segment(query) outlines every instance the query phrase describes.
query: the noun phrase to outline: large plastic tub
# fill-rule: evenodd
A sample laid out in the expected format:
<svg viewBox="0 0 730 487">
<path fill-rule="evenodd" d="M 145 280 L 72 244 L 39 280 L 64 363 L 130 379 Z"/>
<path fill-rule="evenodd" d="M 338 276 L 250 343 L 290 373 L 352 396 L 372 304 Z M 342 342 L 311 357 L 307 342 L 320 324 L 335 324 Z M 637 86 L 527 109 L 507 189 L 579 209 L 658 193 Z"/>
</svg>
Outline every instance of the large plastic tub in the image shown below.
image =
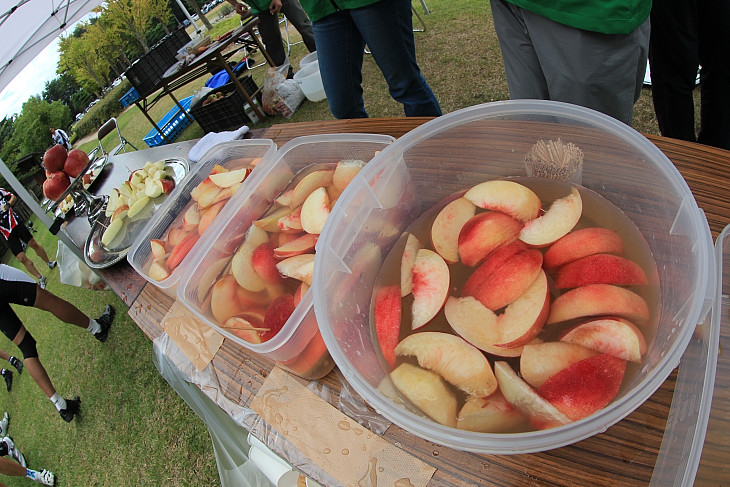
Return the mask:
<svg viewBox="0 0 730 487">
<path fill-rule="evenodd" d="M 296 138 L 283 145 L 266 165 L 261 165 L 253 172 L 244 192 L 238 194 L 224 210 L 196 246 L 194 259 L 190 264 L 190 271 L 180 279 L 177 290 L 178 298 L 203 321 L 234 342 L 282 365 L 299 376 L 315 379 L 326 375 L 334 365 L 325 348 L 320 335 L 314 313 L 312 292 L 307 292 L 280 331 L 270 340 L 257 344 L 246 341 L 222 327 L 213 316 L 208 306 L 209 290 L 223 273 L 253 221 L 259 219 L 299 171 L 315 164 L 336 163 L 344 159 L 359 159 L 368 161 L 395 140 L 390 136 L 363 134 L 336 134 L 301 137 Z"/>
<path fill-rule="evenodd" d="M 179 101 L 184 110 L 180 110 L 180 108 L 175 104 L 160 121 L 157 125 L 164 134 L 170 141 L 174 141 L 186 127 L 190 125 L 191 121 L 189 114 L 188 114 L 193 97 L 192 95 Z M 143 140 L 150 148 L 164 145 L 168 143 L 157 129 L 153 128 L 150 132 L 147 133 Z"/>
<path fill-rule="evenodd" d="M 177 283 L 182 275 L 186 273 L 194 252 L 195 246 L 165 280 L 159 281 L 150 276 L 150 269 L 152 254 L 150 243 L 151 239 L 162 239 L 167 236 L 171 228 L 183 226 L 182 220 L 185 212 L 191 205 L 196 204 L 191 198 L 191 191 L 210 175 L 215 165 L 231 170 L 249 165 L 249 161 L 260 159 L 258 164 L 266 165 L 266 161 L 272 158 L 276 151 L 276 145 L 269 139 L 250 139 L 221 143 L 206 152 L 187 177 L 182 181 L 180 191 L 176 192 L 175 197 L 168 198 L 160 209 L 140 232 L 127 254 L 127 260 L 137 273 L 172 297 L 177 296 Z M 243 192 L 251 174 L 243 182 L 237 191 Z M 226 207 L 233 198 L 225 203 Z M 212 220 L 219 218 L 221 213 Z M 209 230 L 204 230 L 203 235 Z"/>
<path fill-rule="evenodd" d="M 465 109 L 437 118 L 403 136 L 362 170 L 343 193 L 318 242 L 314 274 L 314 306 L 323 339 L 337 365 L 350 384 L 373 408 L 403 428 L 420 437 L 459 450 L 499 454 L 538 452 L 567 445 L 601 432 L 629 414 L 656 391 L 679 362 L 697 325 L 709 313 L 715 299 L 715 264 L 710 229 L 689 188 L 677 170 L 658 148 L 630 127 L 594 111 L 563 103 L 521 100 L 491 103 Z M 451 195 L 486 180 L 526 175 L 524 157 L 536 141 L 547 138 L 573 142 L 585 152 L 581 183 L 607 199 L 633 219 L 650 248 L 658 267 L 658 280 L 661 286 L 657 336 L 650 342 L 639 372 L 632 378 L 627 378 L 614 402 L 590 416 L 564 426 L 546 430 L 511 434 L 491 434 L 463 431 L 440 425 L 398 405 L 379 391 L 378 386 L 391 370 L 380 357 L 372 328 L 371 305 L 375 280 L 386 255 L 406 227 L 427 209 Z"/>
</svg>

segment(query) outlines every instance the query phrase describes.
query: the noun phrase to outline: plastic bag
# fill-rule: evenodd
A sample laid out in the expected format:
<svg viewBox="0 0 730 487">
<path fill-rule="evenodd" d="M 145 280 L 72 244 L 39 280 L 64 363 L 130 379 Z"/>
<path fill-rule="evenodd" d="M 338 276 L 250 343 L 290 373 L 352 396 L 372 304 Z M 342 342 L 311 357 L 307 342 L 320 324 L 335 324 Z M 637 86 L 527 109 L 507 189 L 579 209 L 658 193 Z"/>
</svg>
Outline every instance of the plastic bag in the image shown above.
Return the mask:
<svg viewBox="0 0 730 487">
<path fill-rule="evenodd" d="M 267 71 L 263 89 L 262 100 L 263 109 L 266 114 L 271 116 L 280 115 L 290 119 L 303 101 L 305 97 L 297 81 L 286 78 L 290 65 L 288 61 L 278 67 L 270 67 Z"/>
<path fill-rule="evenodd" d="M 60 273 L 60 283 L 96 290 L 106 290 L 110 288 L 107 283 L 87 265 L 83 262 L 59 239 L 57 246 L 57 252 L 56 257 Z"/>
</svg>

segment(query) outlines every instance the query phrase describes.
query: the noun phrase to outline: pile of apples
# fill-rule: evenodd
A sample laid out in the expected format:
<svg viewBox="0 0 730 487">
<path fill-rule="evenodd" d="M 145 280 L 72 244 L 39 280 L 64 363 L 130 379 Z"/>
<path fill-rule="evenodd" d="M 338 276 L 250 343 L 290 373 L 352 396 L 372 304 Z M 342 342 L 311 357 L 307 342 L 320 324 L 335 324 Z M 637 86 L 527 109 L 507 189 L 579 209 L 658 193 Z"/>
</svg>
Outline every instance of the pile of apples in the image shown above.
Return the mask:
<svg viewBox="0 0 730 487">
<path fill-rule="evenodd" d="M 112 189 L 105 210 L 105 216 L 110 219 L 107 227 L 102 235 L 101 242 L 107 248 L 115 247 L 114 243 L 122 240 L 126 232 L 127 223 L 149 216 L 145 210 L 150 210 L 153 200 L 163 195 L 169 194 L 176 186 L 171 172 L 163 159 L 155 162 L 147 161 L 143 168 L 133 171 L 130 175 L 128 180 L 122 183 L 121 187 Z"/>
<path fill-rule="evenodd" d="M 283 327 L 311 285 L 315 254 L 315 245 L 333 206 L 345 188 L 366 163 L 360 160 L 343 160 L 337 163 L 310 166 L 301 171 L 302 178 L 295 177 L 264 214 L 249 227 L 226 269 L 213 285 L 208 298 L 211 314 L 220 327 L 251 343 L 258 344 L 272 339 Z M 310 363 L 302 366 L 308 370 L 327 352 L 320 337 L 316 353 L 312 350 Z M 296 373 L 296 366 L 286 365 Z M 303 350 L 302 356 L 310 352 Z"/>
<path fill-rule="evenodd" d="M 576 186 L 544 210 L 539 197 L 532 190 L 516 181 L 494 180 L 478 184 L 447 204 L 436 216 L 430 228 L 430 248 L 412 234 L 406 232 L 399 284 L 381 286 L 374 296 L 374 326 L 383 356 L 392 369 L 390 380 L 401 393 L 437 423 L 461 429 L 495 433 L 556 427 L 584 418 L 608 405 L 619 391 L 628 362 L 640 363 L 647 347 L 643 331 L 649 326 L 651 313 L 645 299 L 632 290 L 650 285 L 646 270 L 624 256 L 624 242 L 615 231 L 600 227 L 575 228 L 582 216 L 582 197 Z M 419 331 L 441 312 L 451 331 Z M 450 272 L 459 261 L 468 271 L 461 289 Z M 405 299 L 412 300 L 411 316 L 401 317 Z M 396 358 L 414 356 L 418 365 Z"/>
<path fill-rule="evenodd" d="M 150 278 L 159 281 L 166 280 L 184 259 L 228 201 L 241 186 L 257 163 L 260 158 L 254 160 L 243 167 L 225 167 L 216 164 L 206 178 L 191 191 L 191 201 L 183 211 L 180 218 L 172 224 L 166 233 L 160 238 L 150 239 L 151 257 L 147 271 Z"/>
<path fill-rule="evenodd" d="M 57 144 L 46 151 L 43 156 L 43 164 L 45 168 L 46 179 L 42 186 L 44 196 L 50 200 L 57 201 L 71 184 L 71 178 L 77 178 L 88 164 L 89 160 L 88 154 L 78 149 L 72 149 L 68 151 L 61 145 Z"/>
</svg>

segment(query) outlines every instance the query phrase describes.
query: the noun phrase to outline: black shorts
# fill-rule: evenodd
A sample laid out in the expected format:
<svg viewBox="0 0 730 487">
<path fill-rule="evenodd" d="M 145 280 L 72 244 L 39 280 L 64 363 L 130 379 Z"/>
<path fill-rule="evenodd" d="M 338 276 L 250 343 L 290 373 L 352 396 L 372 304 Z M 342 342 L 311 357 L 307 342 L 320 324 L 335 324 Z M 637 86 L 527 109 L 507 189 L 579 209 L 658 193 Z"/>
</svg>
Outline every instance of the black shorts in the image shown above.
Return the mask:
<svg viewBox="0 0 730 487">
<path fill-rule="evenodd" d="M 11 281 L 0 279 L 0 331 L 12 341 L 15 337 L 23 324 L 10 305 L 10 303 L 26 306 L 33 306 L 35 302 L 37 290 L 37 284 L 24 281 Z"/>
<path fill-rule="evenodd" d="M 15 256 L 24 251 L 27 244 L 33 238 L 29 230 L 21 221 L 16 226 L 12 231 L 6 241 L 9 248 L 13 254 Z"/>
</svg>

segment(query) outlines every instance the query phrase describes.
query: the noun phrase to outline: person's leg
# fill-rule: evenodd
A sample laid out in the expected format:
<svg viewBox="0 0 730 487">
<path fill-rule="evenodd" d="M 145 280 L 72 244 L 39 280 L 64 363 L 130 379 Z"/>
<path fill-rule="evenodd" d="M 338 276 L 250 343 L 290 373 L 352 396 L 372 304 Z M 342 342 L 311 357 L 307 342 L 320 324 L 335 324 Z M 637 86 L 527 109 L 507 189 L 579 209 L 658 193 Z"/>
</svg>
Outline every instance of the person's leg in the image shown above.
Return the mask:
<svg viewBox="0 0 730 487">
<path fill-rule="evenodd" d="M 258 30 L 267 52 L 276 66 L 281 66 L 286 60 L 286 52 L 284 46 L 278 21 L 278 15 L 273 15 L 266 11 L 257 15 L 259 19 Z"/>
<path fill-rule="evenodd" d="M 430 87 L 423 76 L 417 63 L 412 21 L 412 8 L 410 0 L 382 0 L 374 4 L 351 10 L 350 15 L 364 39 L 388 84 L 391 96 L 397 101 L 403 104 L 405 116 L 438 116 L 442 114 L 440 106 Z"/>
<path fill-rule="evenodd" d="M 289 23 L 291 23 L 300 34 L 305 45 L 310 53 L 316 51 L 316 45 L 311 21 L 301 6 L 298 0 L 282 0 L 281 12 L 285 15 Z"/>
<path fill-rule="evenodd" d="M 27 256 L 25 252 L 19 252 L 15 256 L 20 263 L 27 269 L 29 273 L 37 279 L 41 279 L 42 275 L 37 269 L 31 260 Z"/>
<path fill-rule="evenodd" d="M 639 95 L 645 72 L 648 53 L 650 19 L 628 34 L 603 34 L 569 27 L 528 11 L 523 11 L 525 23 L 547 82 L 550 100 L 566 102 L 597 110 L 629 125 L 632 121 L 634 104 Z"/>
<path fill-rule="evenodd" d="M 55 482 L 54 475 L 53 473 L 47 470 L 36 471 L 25 467 L 6 458 L 0 458 L 0 473 L 10 476 L 21 477 L 26 477 L 44 485 L 53 486 Z"/>
<path fill-rule="evenodd" d="M 730 2 L 724 1 L 697 0 L 699 24 L 699 61 L 702 67 L 700 74 L 701 104 L 700 116 L 701 124 L 697 140 L 698 142 L 730 150 Z"/>
<path fill-rule="evenodd" d="M 547 83 L 528 31 L 524 21 L 522 9 L 504 0 L 490 0 L 495 29 L 499 42 L 505 68 L 505 72 L 511 99 L 549 99 L 549 93 Z"/>
<path fill-rule="evenodd" d="M 318 55 L 318 61 L 320 72 L 330 109 L 334 117 L 339 119 L 364 118 L 368 116 L 364 106 L 362 83 L 362 70 L 365 42 L 352 21 L 349 11 L 340 11 L 313 23 Z"/>
<path fill-rule="evenodd" d="M 49 263 L 49 267 L 51 262 L 48 255 L 43 247 L 32 237 L 28 242 L 28 246 L 33 249 L 36 253 L 44 262 Z"/>
<path fill-rule="evenodd" d="M 683 0 L 661 0 L 653 3 L 651 14 L 651 29 L 649 55 L 651 74 L 651 86 L 654 108 L 659 128 L 662 135 L 683 140 L 695 141 L 695 111 L 693 95 L 699 62 L 699 47 L 697 10 L 695 1 Z"/>
<path fill-rule="evenodd" d="M 11 355 L 6 352 L 2 349 L 0 349 L 0 359 L 8 361 L 10 361 Z"/>
</svg>

